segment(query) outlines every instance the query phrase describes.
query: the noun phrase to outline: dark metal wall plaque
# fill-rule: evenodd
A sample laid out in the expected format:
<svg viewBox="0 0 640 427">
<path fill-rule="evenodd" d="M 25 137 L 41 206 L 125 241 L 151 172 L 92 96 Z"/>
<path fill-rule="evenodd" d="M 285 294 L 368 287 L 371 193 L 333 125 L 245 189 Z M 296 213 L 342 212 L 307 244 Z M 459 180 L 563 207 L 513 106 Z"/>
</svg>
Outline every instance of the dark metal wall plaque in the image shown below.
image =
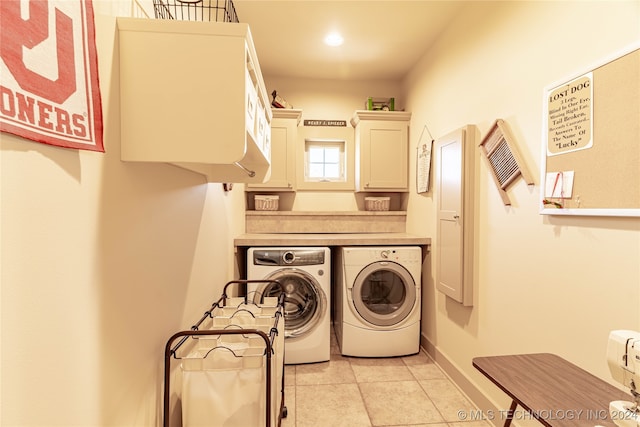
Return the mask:
<svg viewBox="0 0 640 427">
<path fill-rule="evenodd" d="M 304 120 L 304 126 L 316 126 L 337 127 L 346 127 L 346 121 L 344 120 Z"/>
</svg>

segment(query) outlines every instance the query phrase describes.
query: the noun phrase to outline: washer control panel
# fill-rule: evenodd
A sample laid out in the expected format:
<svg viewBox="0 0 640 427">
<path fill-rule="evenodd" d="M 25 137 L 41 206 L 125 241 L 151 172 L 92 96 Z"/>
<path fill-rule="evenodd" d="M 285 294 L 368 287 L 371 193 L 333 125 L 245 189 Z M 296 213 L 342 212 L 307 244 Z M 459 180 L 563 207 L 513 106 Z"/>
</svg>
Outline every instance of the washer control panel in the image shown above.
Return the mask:
<svg viewBox="0 0 640 427">
<path fill-rule="evenodd" d="M 388 248 L 381 247 L 377 248 L 372 248 L 370 253 L 372 258 L 376 260 L 386 260 L 398 262 L 416 261 L 420 261 L 421 252 L 412 249 L 408 250 L 404 249 L 406 248 L 390 247 Z"/>
<path fill-rule="evenodd" d="M 254 250 L 253 255 L 253 261 L 254 265 L 293 266 L 316 265 L 321 265 L 325 263 L 325 251 L 322 249 L 290 249 L 284 248 L 282 249 L 276 249 Z"/>
</svg>

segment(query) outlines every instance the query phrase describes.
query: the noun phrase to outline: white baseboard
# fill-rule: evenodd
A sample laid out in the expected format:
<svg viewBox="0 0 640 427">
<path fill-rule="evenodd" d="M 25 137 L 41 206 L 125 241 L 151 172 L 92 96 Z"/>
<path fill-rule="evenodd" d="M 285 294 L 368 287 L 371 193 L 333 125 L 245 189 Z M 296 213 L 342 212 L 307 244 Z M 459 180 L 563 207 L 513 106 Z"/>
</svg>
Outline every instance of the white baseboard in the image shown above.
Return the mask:
<svg viewBox="0 0 640 427">
<path fill-rule="evenodd" d="M 469 380 L 467 376 L 435 346 L 421 333 L 420 340 L 421 346 L 426 352 L 444 372 L 458 387 L 466 396 L 470 400 L 484 413 L 489 414 L 495 414 L 499 413 L 498 407 L 479 390 L 473 382 Z M 501 420 L 492 420 L 494 424 Z"/>
</svg>

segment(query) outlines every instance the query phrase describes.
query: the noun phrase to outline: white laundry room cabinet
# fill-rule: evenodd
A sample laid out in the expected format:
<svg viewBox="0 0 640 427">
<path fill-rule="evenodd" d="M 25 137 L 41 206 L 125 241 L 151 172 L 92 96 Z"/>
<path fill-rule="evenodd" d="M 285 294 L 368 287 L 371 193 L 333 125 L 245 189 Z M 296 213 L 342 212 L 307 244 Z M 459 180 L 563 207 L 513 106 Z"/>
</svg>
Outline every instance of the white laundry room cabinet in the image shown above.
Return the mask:
<svg viewBox="0 0 640 427">
<path fill-rule="evenodd" d="M 296 191 L 296 153 L 297 129 L 302 117 L 302 110 L 296 109 L 284 109 L 274 108 L 272 111 L 273 118 L 271 124 L 271 173 L 269 179 L 263 183 L 251 183 L 247 184 L 247 191 L 262 190 L 285 191 Z"/>
<path fill-rule="evenodd" d="M 350 121 L 355 130 L 356 162 L 356 190 L 363 192 L 408 192 L 408 165 L 409 129 L 411 113 L 404 112 L 357 110 Z"/>
<path fill-rule="evenodd" d="M 119 45 L 121 127 L 121 159 L 125 161 L 152 162 L 167 162 L 205 175 L 209 182 L 263 182 L 269 176 L 271 153 L 271 109 L 249 27 L 242 23 L 181 21 L 157 19 L 117 18 Z"/>
</svg>

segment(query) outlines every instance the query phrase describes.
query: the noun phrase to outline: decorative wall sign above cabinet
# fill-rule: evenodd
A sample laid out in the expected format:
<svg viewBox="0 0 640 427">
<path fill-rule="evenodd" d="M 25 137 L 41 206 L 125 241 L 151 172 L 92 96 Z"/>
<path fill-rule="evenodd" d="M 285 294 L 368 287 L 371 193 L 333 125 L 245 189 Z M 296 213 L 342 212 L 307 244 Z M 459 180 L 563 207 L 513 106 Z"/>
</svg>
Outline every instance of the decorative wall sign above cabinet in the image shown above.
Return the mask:
<svg viewBox="0 0 640 427">
<path fill-rule="evenodd" d="M 346 120 L 308 120 L 308 119 L 303 122 L 304 126 L 314 126 L 341 127 L 345 127 L 346 125 Z"/>
</svg>

